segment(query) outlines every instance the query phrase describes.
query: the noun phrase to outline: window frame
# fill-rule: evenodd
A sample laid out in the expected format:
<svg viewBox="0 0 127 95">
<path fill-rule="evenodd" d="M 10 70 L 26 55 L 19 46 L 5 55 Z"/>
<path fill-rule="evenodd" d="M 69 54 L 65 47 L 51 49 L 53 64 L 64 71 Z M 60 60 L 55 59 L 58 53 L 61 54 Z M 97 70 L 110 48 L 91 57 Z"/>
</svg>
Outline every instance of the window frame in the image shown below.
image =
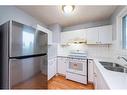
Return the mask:
<svg viewBox="0 0 127 95">
<path fill-rule="evenodd" d="M 124 28 L 127 26 L 127 15 L 124 16 L 122 17 L 122 49 L 127 49 L 127 42 L 126 42 L 127 40 L 126 39 L 127 39 L 127 36 L 126 36 L 127 34 L 126 34 L 127 33 L 127 29 Z M 126 22 L 125 21 L 126 21 Z M 125 25 L 124 25 L 125 24 Z M 126 40 L 126 41 L 125 40 Z"/>
<path fill-rule="evenodd" d="M 126 7 L 124 8 L 123 8 L 121 12 L 117 15 L 116 22 L 116 32 L 117 36 L 116 34 L 117 38 L 116 36 L 117 47 L 118 49 L 123 51 L 124 52 L 125 51 L 126 53 L 127 49 L 123 48 L 123 17 L 127 16 L 127 7 Z"/>
</svg>

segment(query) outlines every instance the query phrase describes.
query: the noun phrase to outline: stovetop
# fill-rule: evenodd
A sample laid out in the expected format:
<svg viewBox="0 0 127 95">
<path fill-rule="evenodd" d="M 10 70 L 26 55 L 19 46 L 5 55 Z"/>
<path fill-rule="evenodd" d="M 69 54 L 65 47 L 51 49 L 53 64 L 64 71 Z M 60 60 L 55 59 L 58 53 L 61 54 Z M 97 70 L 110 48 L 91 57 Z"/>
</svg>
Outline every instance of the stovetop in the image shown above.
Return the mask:
<svg viewBox="0 0 127 95">
<path fill-rule="evenodd" d="M 68 55 L 70 58 L 81 59 L 87 59 L 88 53 L 86 52 L 72 52 Z"/>
</svg>

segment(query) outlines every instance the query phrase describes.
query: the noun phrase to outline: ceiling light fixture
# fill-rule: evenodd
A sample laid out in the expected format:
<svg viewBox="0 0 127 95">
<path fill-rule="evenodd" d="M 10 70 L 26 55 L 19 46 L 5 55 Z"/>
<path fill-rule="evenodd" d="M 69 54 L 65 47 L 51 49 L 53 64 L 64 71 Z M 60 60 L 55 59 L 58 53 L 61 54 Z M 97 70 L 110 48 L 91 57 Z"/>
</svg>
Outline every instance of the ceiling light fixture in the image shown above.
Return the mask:
<svg viewBox="0 0 127 95">
<path fill-rule="evenodd" d="M 68 14 L 73 12 L 75 8 L 75 6 L 73 5 L 63 5 L 62 8 L 63 12 Z"/>
</svg>

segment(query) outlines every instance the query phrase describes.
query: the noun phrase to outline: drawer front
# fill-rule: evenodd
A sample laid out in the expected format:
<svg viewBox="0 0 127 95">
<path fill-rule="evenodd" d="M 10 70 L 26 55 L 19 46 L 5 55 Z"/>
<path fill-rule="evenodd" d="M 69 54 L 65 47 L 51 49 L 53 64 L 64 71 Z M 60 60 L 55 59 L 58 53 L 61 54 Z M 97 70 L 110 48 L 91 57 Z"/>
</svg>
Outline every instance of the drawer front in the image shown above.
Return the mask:
<svg viewBox="0 0 127 95">
<path fill-rule="evenodd" d="M 66 79 L 68 79 L 78 82 L 85 84 L 87 84 L 87 76 L 84 76 L 72 73 L 68 72 L 66 74 Z"/>
</svg>

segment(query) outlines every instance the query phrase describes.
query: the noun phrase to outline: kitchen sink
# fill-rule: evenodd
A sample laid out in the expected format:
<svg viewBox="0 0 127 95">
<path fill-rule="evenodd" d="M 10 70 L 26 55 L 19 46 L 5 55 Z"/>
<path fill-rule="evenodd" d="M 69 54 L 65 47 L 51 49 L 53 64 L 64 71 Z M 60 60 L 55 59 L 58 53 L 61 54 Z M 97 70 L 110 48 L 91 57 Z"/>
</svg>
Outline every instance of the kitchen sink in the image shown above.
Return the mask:
<svg viewBox="0 0 127 95">
<path fill-rule="evenodd" d="M 127 73 L 127 68 L 125 68 L 125 67 L 120 65 L 116 63 L 111 62 L 107 62 L 99 61 L 102 66 L 106 69 L 113 71 L 120 72 Z"/>
</svg>

